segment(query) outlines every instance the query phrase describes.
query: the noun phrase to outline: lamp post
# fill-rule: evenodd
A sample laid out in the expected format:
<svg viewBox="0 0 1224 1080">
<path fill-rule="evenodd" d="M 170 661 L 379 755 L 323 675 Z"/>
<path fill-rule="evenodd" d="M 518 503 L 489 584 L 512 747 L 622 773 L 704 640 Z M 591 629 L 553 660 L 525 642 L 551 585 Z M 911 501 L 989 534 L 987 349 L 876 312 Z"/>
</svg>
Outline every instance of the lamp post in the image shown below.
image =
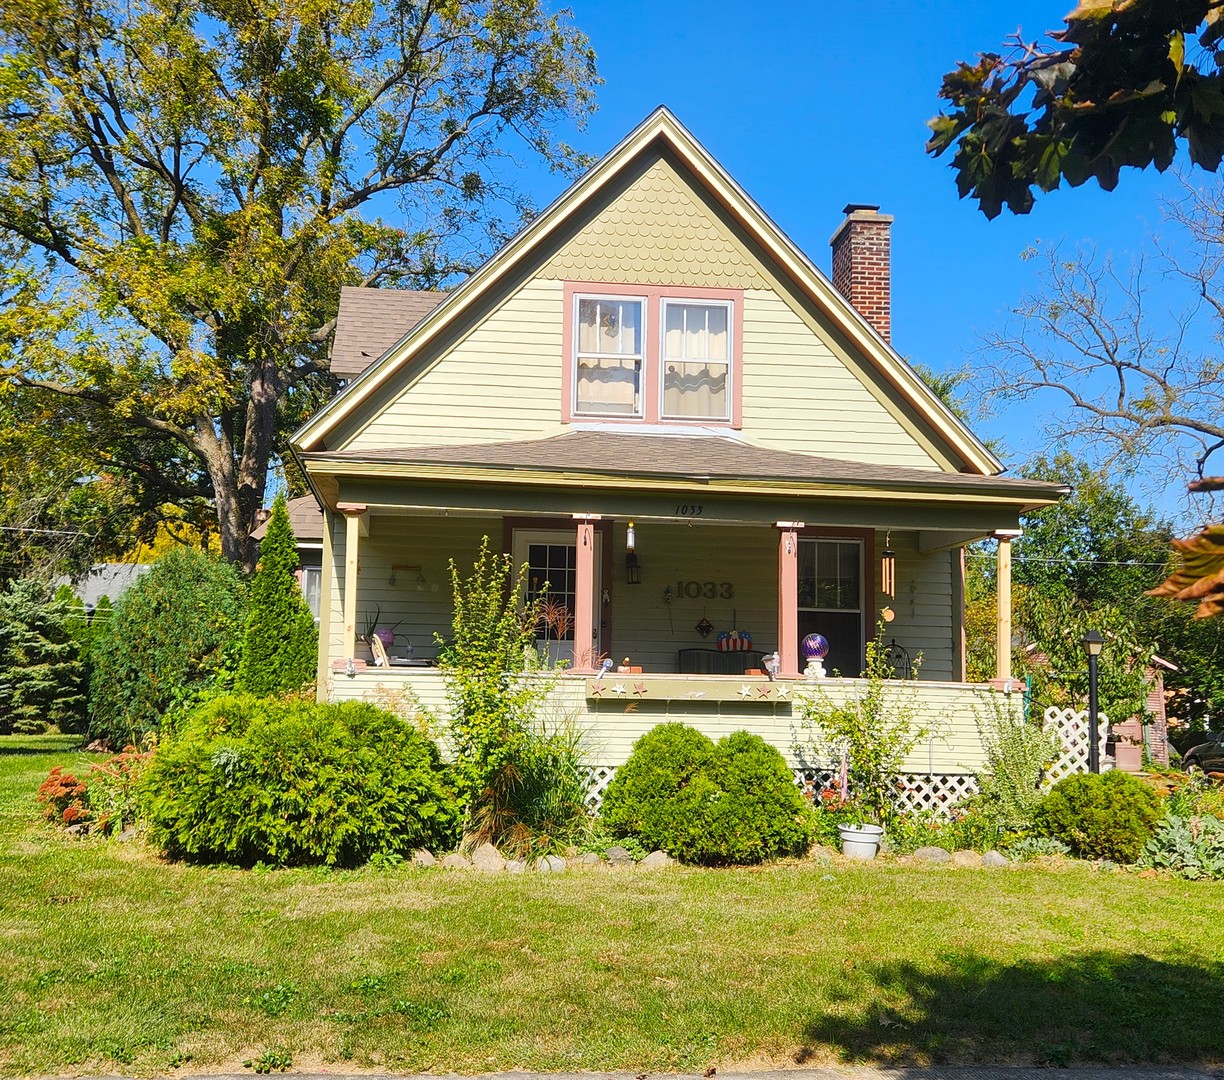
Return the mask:
<svg viewBox="0 0 1224 1080">
<path fill-rule="evenodd" d="M 1087 656 L 1089 683 L 1088 695 L 1089 731 L 1089 773 L 1100 774 L 1098 727 L 1098 658 L 1102 650 L 1104 642 L 1103 636 L 1096 630 L 1087 630 L 1080 642 Z"/>
</svg>

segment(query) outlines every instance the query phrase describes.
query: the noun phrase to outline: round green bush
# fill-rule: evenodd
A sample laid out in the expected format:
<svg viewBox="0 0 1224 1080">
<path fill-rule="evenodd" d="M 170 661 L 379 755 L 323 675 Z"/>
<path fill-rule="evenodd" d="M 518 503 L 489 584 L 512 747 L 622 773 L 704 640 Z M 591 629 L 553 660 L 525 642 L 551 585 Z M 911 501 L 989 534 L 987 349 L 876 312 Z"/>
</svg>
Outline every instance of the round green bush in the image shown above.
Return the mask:
<svg viewBox="0 0 1224 1080">
<path fill-rule="evenodd" d="M 180 727 L 159 744 L 141 782 L 142 804 L 151 839 L 170 856 L 195 861 L 252 864 L 357 866 L 378 854 L 406 856 L 419 846 L 437 850 L 454 846 L 458 821 L 454 798 L 435 745 L 398 717 L 367 703 L 318 704 L 310 701 L 225 695 L 198 707 Z"/>
<path fill-rule="evenodd" d="M 702 734 L 677 722 L 658 726 L 638 740 L 628 761 L 618 769 L 604 797 L 601 817 L 611 831 L 661 849 L 684 862 L 707 865 L 757 863 L 773 857 L 801 852 L 807 846 L 809 811 L 781 754 L 757 735 L 742 731 L 727 736 L 716 745 Z"/>
<path fill-rule="evenodd" d="M 1137 859 L 1145 843 L 1152 837 L 1155 824 L 1161 815 L 1160 800 L 1152 788 L 1130 774 L 1114 770 L 1100 775 L 1079 774 L 1064 778 L 1055 785 L 1038 807 L 1035 822 L 1036 833 L 1064 842 L 1075 855 L 1083 858 L 1104 859 L 1129 864 Z"/>
<path fill-rule="evenodd" d="M 158 730 L 165 714 L 179 702 L 190 701 L 193 694 L 210 685 L 232 656 L 232 651 L 240 639 L 246 615 L 245 583 L 232 565 L 208 553 L 183 548 L 162 558 L 126 592 L 114 610 L 108 630 L 91 648 L 94 665 L 90 683 L 90 737 L 121 746 L 137 742 L 148 732 Z"/>
</svg>

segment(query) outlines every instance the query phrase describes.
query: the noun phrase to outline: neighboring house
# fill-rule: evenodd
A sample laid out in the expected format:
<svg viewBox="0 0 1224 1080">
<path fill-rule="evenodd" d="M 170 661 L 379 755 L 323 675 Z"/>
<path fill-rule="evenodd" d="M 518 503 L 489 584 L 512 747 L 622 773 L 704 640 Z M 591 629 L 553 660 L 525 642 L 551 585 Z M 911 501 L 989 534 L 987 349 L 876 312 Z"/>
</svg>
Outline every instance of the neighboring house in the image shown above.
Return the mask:
<svg viewBox="0 0 1224 1080">
<path fill-rule="evenodd" d="M 560 649 L 572 665 L 557 687 L 558 705 L 587 722 L 603 774 L 625 759 L 636 736 L 665 718 L 681 718 L 715 735 L 748 726 L 790 752 L 794 682 L 803 668 L 799 642 L 812 631 L 830 639 L 829 669 L 857 673 L 879 617 L 891 617 L 886 636 L 916 657 L 924 700 L 942 730 L 910 763 L 915 771 L 949 774 L 951 790 L 982 760 L 971 712 L 978 689 L 964 683 L 963 547 L 984 536 L 1000 536 L 1000 634 L 1010 641 L 1010 544 L 1022 513 L 1058 500 L 1065 488 L 1001 475 L 1000 462 L 910 369 L 890 345 L 889 219 L 874 207 L 852 206 L 833 236 L 833 282 L 821 274 L 669 113 L 661 108 L 463 284 L 447 295 L 345 289 L 336 330 L 335 371 L 353 381 L 293 437 L 294 450 L 322 509 L 320 693 L 343 699 L 409 688 L 425 705 L 445 711 L 440 675 L 427 667 L 365 668 L 361 629 L 376 610 L 422 662 L 451 624 L 448 559 L 469 568 L 483 536 L 530 568 L 528 586 L 565 601 L 573 621 Z M 642 669 L 628 677 L 593 675 L 605 655 Z M 750 674 L 776 649 L 782 670 L 776 683 Z M 828 679 L 831 695 L 854 693 L 856 680 Z M 1007 649 L 1000 651 L 999 680 L 1010 682 Z M 895 570 L 895 592 L 888 596 L 886 569 Z"/>
<path fill-rule="evenodd" d="M 73 582 L 67 578 L 56 579 L 55 585 L 66 583 L 71 584 L 75 594 L 80 598 L 87 612 L 93 613 L 101 599 L 105 597 L 115 604 L 129 588 L 152 567 L 149 563 L 101 563 L 95 565 L 79 581 Z"/>
</svg>

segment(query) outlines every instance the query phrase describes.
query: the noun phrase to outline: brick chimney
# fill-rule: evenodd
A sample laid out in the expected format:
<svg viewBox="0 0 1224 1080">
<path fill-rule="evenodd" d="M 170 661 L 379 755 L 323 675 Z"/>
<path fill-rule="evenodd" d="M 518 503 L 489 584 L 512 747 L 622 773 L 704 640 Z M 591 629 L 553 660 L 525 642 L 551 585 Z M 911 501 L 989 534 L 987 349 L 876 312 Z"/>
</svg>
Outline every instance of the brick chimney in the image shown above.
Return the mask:
<svg viewBox="0 0 1224 1080">
<path fill-rule="evenodd" d="M 890 229 L 893 216 L 880 214 L 878 205 L 849 204 L 844 209 L 845 218 L 830 239 L 832 250 L 832 284 L 873 327 L 886 342 L 891 342 L 890 247 Z"/>
</svg>

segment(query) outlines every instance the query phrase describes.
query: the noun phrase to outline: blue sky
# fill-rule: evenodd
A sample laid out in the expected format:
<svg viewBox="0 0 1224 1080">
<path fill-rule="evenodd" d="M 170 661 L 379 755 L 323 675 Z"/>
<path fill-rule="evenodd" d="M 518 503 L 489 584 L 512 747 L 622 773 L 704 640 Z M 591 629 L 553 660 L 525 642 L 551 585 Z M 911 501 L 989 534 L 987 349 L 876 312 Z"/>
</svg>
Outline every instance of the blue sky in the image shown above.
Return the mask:
<svg viewBox="0 0 1224 1080">
<path fill-rule="evenodd" d="M 1035 286 L 1036 263 L 1019 258 L 1034 242 L 1088 243 L 1123 260 L 1140 248 L 1148 231 L 1162 230 L 1161 196 L 1178 192 L 1175 176 L 1129 171 L 1113 194 L 1088 186 L 1047 194 L 1027 217 L 1003 216 L 989 223 L 971 202 L 958 200 L 951 169 L 924 154 L 925 122 L 938 111 L 937 91 L 943 71 L 983 50 L 996 49 L 1018 26 L 1030 40 L 1060 25 L 1072 1 L 986 3 L 977 0 L 775 3 L 766 6 L 713 0 L 569 0 L 576 23 L 592 40 L 605 84 L 598 93 L 599 111 L 575 141 L 582 149 L 601 156 L 657 105 L 666 104 L 769 214 L 827 273 L 829 262 L 828 240 L 849 202 L 877 203 L 896 218 L 893 228 L 893 342 L 903 355 L 941 371 L 970 364 L 981 334 L 1003 324 L 1007 311 Z M 1024 408 L 976 426 L 982 435 L 1007 441 L 1015 462 L 1039 447 L 1033 410 Z M 541 204 L 560 193 L 562 178 L 533 175 L 528 185 Z M 1179 480 L 1168 498 L 1181 495 Z"/>
</svg>

